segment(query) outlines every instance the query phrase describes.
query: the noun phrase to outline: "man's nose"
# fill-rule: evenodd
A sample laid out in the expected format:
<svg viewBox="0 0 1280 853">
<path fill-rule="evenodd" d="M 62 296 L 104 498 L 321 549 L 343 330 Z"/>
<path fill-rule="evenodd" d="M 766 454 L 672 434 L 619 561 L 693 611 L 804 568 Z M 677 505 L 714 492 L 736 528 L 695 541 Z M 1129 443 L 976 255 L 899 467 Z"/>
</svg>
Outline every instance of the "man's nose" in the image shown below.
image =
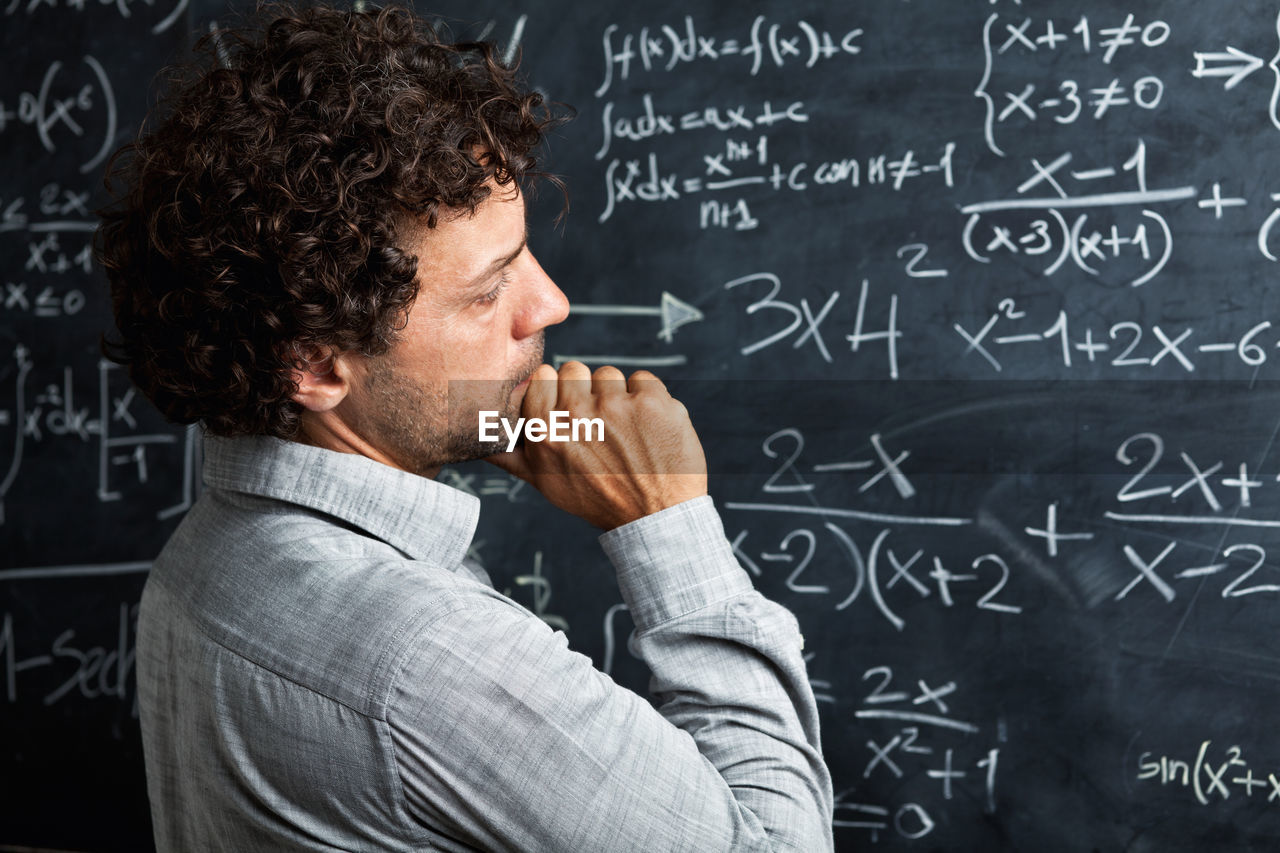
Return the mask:
<svg viewBox="0 0 1280 853">
<path fill-rule="evenodd" d="M 515 336 L 522 338 L 539 332 L 547 327 L 565 321 L 569 312 L 569 303 L 567 297 L 541 267 L 537 260 L 530 255 L 533 268 L 532 286 L 529 290 L 529 301 L 522 313 Z"/>
</svg>

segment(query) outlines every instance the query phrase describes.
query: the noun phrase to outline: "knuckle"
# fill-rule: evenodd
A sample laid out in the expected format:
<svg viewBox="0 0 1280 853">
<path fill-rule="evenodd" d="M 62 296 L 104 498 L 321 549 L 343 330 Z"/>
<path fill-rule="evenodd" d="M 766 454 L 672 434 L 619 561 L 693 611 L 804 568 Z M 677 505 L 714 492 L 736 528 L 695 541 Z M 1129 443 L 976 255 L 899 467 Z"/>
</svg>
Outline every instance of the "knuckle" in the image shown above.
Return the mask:
<svg viewBox="0 0 1280 853">
<path fill-rule="evenodd" d="M 639 411 L 644 415 L 648 417 L 661 418 L 666 416 L 671 409 L 670 404 L 673 400 L 654 395 L 642 395 L 636 398 L 636 404 Z"/>
</svg>

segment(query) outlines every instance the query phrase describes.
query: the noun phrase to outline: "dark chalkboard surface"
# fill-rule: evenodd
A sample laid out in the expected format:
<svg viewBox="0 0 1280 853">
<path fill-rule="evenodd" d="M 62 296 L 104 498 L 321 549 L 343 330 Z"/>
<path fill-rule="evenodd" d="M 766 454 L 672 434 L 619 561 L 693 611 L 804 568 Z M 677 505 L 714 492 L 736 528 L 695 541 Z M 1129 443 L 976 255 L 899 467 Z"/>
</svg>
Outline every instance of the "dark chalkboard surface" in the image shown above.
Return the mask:
<svg viewBox="0 0 1280 853">
<path fill-rule="evenodd" d="M 1279 423 L 1280 3 L 874 0 L 853 4 L 475 2 L 436 6 L 458 37 L 484 37 L 521 52 L 529 81 L 579 113 L 553 140 L 550 165 L 570 184 L 571 210 L 563 229 L 550 224 L 560 200 L 547 192 L 532 208 L 533 249 L 576 306 L 548 338 L 547 358 L 655 369 L 688 404 L 704 442 L 728 534 L 759 588 L 799 616 L 835 783 L 837 849 L 1189 851 L 1274 849 L 1280 842 L 1280 740 L 1271 721 L 1280 693 L 1273 642 L 1280 625 L 1280 456 L 1274 446 Z M 153 72 L 229 11 L 223 6 L 49 3 L 13 4 L 1 37 L 11 73 L 0 90 L 0 250 L 4 291 L 0 298 L 0 845 L 137 850 L 150 844 L 132 678 L 134 608 L 150 560 L 198 489 L 198 435 L 164 424 L 97 355 L 96 337 L 108 322 L 100 275 L 86 260 L 103 151 L 127 139 L 141 121 Z M 534 492 L 486 465 L 447 469 L 442 478 L 483 498 L 474 552 L 502 588 L 553 624 L 620 682 L 642 692 L 648 675 L 626 649 L 631 624 L 589 527 L 549 509 Z"/>
</svg>

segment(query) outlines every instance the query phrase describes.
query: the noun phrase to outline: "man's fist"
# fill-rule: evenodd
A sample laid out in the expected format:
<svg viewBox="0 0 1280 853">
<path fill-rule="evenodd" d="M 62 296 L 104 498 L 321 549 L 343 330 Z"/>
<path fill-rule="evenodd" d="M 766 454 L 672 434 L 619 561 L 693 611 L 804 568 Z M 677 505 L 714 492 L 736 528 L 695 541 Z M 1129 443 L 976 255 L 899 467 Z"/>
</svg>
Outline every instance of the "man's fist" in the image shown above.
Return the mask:
<svg viewBox="0 0 1280 853">
<path fill-rule="evenodd" d="M 603 441 L 593 431 L 575 441 L 527 441 L 511 452 L 489 457 L 489 461 L 535 486 L 552 504 L 607 530 L 707 493 L 706 463 L 703 451 L 685 408 L 651 372 L 637 371 L 628 379 L 615 367 L 603 366 L 592 373 L 580 362 L 567 362 L 558 371 L 544 363 L 533 374 L 523 401 L 522 417 L 550 422 L 552 411 L 567 412 L 571 419 L 598 418 L 604 423 Z"/>
</svg>

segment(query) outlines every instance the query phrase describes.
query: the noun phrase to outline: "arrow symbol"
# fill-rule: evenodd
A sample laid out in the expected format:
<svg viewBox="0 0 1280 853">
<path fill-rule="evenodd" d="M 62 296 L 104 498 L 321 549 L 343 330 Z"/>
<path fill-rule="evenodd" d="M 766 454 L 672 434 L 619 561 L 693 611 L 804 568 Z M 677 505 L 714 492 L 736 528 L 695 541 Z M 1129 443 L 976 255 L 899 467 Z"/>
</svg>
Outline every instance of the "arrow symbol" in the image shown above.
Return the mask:
<svg viewBox="0 0 1280 853">
<path fill-rule="evenodd" d="M 1263 60 L 1228 45 L 1226 52 L 1214 53 L 1194 52 L 1197 67 L 1191 72 L 1195 78 L 1217 77 L 1229 77 L 1223 88 L 1230 90 L 1250 74 L 1263 65 Z M 1228 63 L 1207 68 L 1206 63 Z"/>
<path fill-rule="evenodd" d="M 681 326 L 704 319 L 703 313 L 694 307 L 664 291 L 658 306 L 623 305 L 571 305 L 569 314 L 608 316 L 657 316 L 661 318 L 661 328 L 657 336 L 667 342 L 672 342 L 673 333 Z"/>
</svg>

